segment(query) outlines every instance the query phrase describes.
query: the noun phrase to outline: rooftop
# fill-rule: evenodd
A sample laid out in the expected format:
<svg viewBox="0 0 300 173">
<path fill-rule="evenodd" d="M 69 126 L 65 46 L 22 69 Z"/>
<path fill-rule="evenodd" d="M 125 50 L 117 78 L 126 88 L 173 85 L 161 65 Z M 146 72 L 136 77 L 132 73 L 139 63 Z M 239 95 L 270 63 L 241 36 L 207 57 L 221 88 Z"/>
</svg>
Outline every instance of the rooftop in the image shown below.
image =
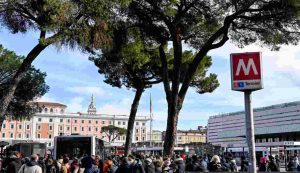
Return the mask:
<svg viewBox="0 0 300 173">
<path fill-rule="evenodd" d="M 34 102 L 32 103 L 37 103 L 39 107 L 40 105 L 41 107 L 44 106 L 54 106 L 67 107 L 66 105 L 60 103 L 52 102 Z"/>
<path fill-rule="evenodd" d="M 300 101 L 294 101 L 296 102 L 291 102 L 279 104 L 277 104 L 269 106 L 257 108 L 254 108 L 253 112 L 260 112 L 268 110 L 276 109 L 280 108 L 284 108 L 294 106 L 300 106 Z M 246 112 L 244 111 L 239 111 L 237 112 L 227 113 L 216 115 L 211 116 L 208 118 L 214 118 L 227 116 L 231 116 L 236 115 L 243 114 Z"/>
</svg>

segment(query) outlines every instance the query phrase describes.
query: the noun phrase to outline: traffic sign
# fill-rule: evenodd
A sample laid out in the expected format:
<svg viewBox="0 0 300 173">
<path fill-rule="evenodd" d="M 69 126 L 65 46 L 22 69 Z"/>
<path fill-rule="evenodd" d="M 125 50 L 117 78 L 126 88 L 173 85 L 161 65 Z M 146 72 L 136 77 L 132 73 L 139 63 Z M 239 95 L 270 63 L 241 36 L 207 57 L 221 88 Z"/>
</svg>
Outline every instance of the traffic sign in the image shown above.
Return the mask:
<svg viewBox="0 0 300 173">
<path fill-rule="evenodd" d="M 258 90 L 263 88 L 262 73 L 262 68 L 261 53 L 259 52 L 248 52 L 246 53 L 235 53 L 231 54 L 231 78 L 232 90 L 241 91 L 247 91 Z"/>
</svg>

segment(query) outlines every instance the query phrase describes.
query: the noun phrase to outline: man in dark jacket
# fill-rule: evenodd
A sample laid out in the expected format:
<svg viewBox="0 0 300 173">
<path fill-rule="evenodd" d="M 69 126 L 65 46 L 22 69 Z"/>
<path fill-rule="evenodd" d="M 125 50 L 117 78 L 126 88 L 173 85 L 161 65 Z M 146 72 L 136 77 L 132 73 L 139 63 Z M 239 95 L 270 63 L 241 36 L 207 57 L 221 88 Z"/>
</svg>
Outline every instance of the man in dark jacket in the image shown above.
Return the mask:
<svg viewBox="0 0 300 173">
<path fill-rule="evenodd" d="M 180 173 L 184 173 L 185 171 L 185 164 L 182 158 L 178 155 L 177 156 L 176 154 L 175 159 L 174 161 L 177 166 L 178 170 L 177 172 Z"/>
<path fill-rule="evenodd" d="M 7 166 L 6 172 L 9 173 L 18 173 L 18 172 L 22 165 L 20 155 L 21 154 L 17 151 L 15 151 L 10 157 L 10 161 Z"/>
<path fill-rule="evenodd" d="M 115 173 L 130 173 L 130 171 L 129 162 L 127 157 L 125 157 L 121 159 L 121 164 L 117 169 Z"/>
<path fill-rule="evenodd" d="M 145 162 L 145 173 L 155 173 L 155 167 L 152 161 L 152 159 L 148 158 L 146 158 L 144 162 Z"/>
</svg>

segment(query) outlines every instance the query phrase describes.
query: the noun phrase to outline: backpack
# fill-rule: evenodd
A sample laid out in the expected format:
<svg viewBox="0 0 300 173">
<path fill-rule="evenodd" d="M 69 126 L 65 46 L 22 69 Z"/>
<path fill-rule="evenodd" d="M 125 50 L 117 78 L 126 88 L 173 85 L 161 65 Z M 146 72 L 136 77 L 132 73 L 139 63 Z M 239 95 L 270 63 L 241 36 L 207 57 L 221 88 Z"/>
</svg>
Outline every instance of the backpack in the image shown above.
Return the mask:
<svg viewBox="0 0 300 173">
<path fill-rule="evenodd" d="M 53 165 L 50 169 L 50 173 L 56 173 L 56 167 Z"/>
<path fill-rule="evenodd" d="M 115 173 L 115 172 L 117 168 L 115 165 L 111 165 L 108 169 L 108 173 Z"/>
</svg>

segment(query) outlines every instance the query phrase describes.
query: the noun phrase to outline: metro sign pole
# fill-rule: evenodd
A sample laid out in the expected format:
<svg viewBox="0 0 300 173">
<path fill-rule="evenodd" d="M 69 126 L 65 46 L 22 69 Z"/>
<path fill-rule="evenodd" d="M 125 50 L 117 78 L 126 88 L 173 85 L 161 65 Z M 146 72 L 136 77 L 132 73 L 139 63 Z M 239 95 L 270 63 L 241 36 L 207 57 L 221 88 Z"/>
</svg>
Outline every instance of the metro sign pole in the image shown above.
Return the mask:
<svg viewBox="0 0 300 173">
<path fill-rule="evenodd" d="M 245 108 L 246 124 L 246 135 L 249 151 L 249 167 L 248 172 L 252 173 L 256 173 L 256 161 L 255 146 L 254 127 L 254 123 L 253 110 L 251 102 L 251 95 L 252 91 L 259 90 L 263 88 L 262 75 L 262 71 L 261 52 L 251 52 L 249 53 L 237 53 L 231 54 L 231 82 L 232 90 L 244 92 Z"/>
</svg>

